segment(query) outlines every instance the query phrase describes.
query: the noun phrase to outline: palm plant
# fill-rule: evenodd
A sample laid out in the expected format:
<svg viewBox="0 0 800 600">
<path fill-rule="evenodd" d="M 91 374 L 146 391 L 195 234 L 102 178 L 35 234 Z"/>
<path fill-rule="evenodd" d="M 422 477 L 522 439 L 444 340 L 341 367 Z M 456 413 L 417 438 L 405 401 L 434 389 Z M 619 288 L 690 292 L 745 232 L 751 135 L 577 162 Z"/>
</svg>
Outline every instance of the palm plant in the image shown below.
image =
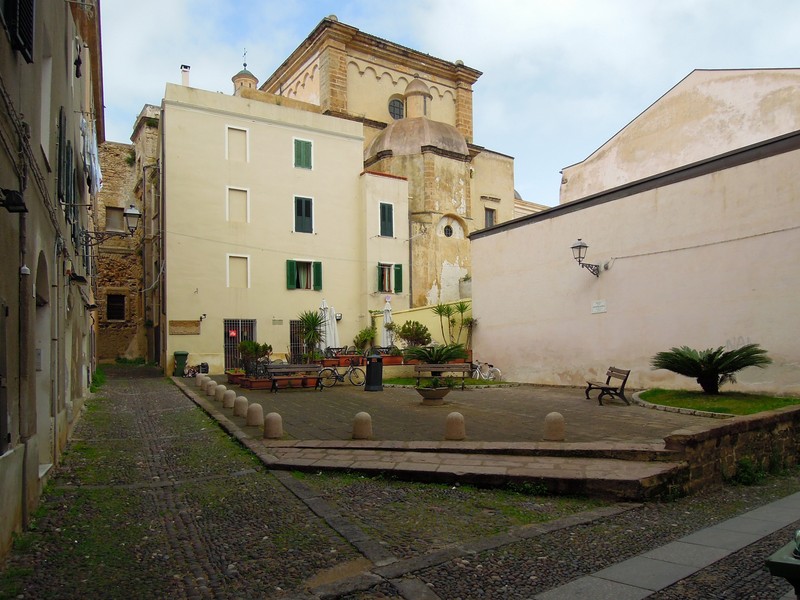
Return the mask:
<svg viewBox="0 0 800 600">
<path fill-rule="evenodd" d="M 696 378 L 704 393 L 714 395 L 719 394 L 719 387 L 725 383 L 735 383 L 735 373 L 747 367 L 754 366 L 762 368 L 773 361 L 766 355 L 766 350 L 760 348 L 758 344 L 747 344 L 737 349 L 725 352 L 722 347 L 700 351 L 684 346 L 679 348 L 674 347 L 667 351 L 657 353 L 651 360 L 652 369 L 665 369 L 684 376 Z"/>
<path fill-rule="evenodd" d="M 324 327 L 326 320 L 319 311 L 312 310 L 308 310 L 298 314 L 298 320 L 300 323 L 302 337 L 305 347 L 307 360 L 310 364 L 314 356 L 314 351 L 325 338 L 324 331 Z"/>
<path fill-rule="evenodd" d="M 451 344 L 440 346 L 418 346 L 407 348 L 404 352 L 404 356 L 406 360 L 417 360 L 422 363 L 433 364 L 441 364 L 453 360 L 467 358 L 467 352 L 463 344 Z"/>
</svg>

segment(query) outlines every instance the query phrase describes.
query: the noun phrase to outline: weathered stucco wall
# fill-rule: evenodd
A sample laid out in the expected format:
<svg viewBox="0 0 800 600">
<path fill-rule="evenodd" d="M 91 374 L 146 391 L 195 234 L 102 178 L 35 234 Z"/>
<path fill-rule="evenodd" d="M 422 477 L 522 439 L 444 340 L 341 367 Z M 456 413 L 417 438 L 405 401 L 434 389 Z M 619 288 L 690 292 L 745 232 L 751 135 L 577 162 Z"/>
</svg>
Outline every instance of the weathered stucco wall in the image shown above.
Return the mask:
<svg viewBox="0 0 800 600">
<path fill-rule="evenodd" d="M 653 175 L 800 129 L 800 69 L 762 69 L 758 70 L 695 70 L 584 161 L 564 168 L 559 202 L 565 203 Z"/>
<path fill-rule="evenodd" d="M 794 150 L 606 202 L 589 202 L 573 207 L 560 207 L 473 239 L 473 312 L 480 325 L 475 332 L 474 348 L 479 356 L 496 364 L 511 381 L 582 386 L 586 378 L 598 379 L 609 365 L 632 370 L 629 387 L 694 388 L 694 381 L 662 370 L 652 371 L 648 362 L 656 352 L 685 344 L 700 349 L 721 346 L 733 348 L 748 342 L 761 343 L 775 362 L 766 369 L 748 369 L 740 373 L 738 385 L 728 388 L 800 394 L 800 352 L 796 343 L 797 305 L 790 300 L 799 294 L 800 262 L 789 258 L 800 255 L 800 214 L 798 210 L 800 150 Z M 575 263 L 569 246 L 579 237 L 589 245 L 587 262 L 609 266 L 596 278 Z"/>
</svg>

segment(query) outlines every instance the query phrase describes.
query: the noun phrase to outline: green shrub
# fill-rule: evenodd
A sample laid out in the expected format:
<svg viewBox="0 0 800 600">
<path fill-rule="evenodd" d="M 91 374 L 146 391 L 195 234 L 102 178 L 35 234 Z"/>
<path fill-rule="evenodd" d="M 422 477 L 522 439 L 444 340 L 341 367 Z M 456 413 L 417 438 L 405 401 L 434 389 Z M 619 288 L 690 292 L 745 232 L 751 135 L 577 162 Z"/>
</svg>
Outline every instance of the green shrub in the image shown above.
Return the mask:
<svg viewBox="0 0 800 600">
<path fill-rule="evenodd" d="M 747 486 L 756 485 L 762 482 L 766 475 L 763 469 L 748 458 L 742 458 L 736 462 L 736 470 L 731 479 L 733 483 Z"/>
<path fill-rule="evenodd" d="M 396 336 L 405 343 L 407 347 L 421 346 L 425 346 L 431 342 L 432 338 L 428 328 L 420 322 L 411 320 L 404 323 L 394 329 Z"/>
</svg>

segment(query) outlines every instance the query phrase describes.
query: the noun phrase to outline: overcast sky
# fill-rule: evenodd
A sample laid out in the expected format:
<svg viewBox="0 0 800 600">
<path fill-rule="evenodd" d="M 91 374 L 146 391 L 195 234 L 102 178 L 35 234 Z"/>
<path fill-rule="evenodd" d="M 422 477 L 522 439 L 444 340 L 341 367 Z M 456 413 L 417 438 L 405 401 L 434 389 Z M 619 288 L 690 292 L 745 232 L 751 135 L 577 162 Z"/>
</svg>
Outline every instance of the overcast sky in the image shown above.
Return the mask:
<svg viewBox="0 0 800 600">
<path fill-rule="evenodd" d="M 474 86 L 474 143 L 515 157 L 515 186 L 524 199 L 548 205 L 557 204 L 561 169 L 585 158 L 694 69 L 767 68 L 800 67 L 800 1 L 791 0 L 413 0 L 383 3 L 372 0 L 101 0 L 106 133 L 108 140 L 128 143 L 134 121 L 144 104 L 159 105 L 167 82 L 181 83 L 180 64 L 191 65 L 191 86 L 231 94 L 231 76 L 241 69 L 246 47 L 248 69 L 263 83 L 326 15 L 336 14 L 339 20 L 362 31 L 449 61 L 460 60 L 483 73 Z"/>
</svg>

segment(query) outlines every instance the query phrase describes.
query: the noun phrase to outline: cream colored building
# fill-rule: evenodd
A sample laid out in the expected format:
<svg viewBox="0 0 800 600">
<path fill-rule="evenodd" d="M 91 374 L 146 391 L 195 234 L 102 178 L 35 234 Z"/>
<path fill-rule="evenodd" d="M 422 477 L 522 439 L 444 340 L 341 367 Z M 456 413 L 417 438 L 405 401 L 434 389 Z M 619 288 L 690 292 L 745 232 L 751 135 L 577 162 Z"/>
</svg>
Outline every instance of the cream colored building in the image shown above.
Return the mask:
<svg viewBox="0 0 800 600">
<path fill-rule="evenodd" d="M 81 411 L 94 369 L 95 340 L 91 313 L 94 309 L 92 248 L 85 233 L 92 225 L 90 214 L 97 215 L 96 197 L 101 177 L 96 149 L 104 139 L 104 120 L 99 5 L 91 0 L 84 3 L 38 2 L 22 0 L 0 3 L 0 197 L 0 250 L 4 259 L 0 265 L 0 559 L 9 551 L 13 534 L 27 526 L 52 468 L 58 462 Z"/>
<path fill-rule="evenodd" d="M 382 309 L 389 294 L 396 309 L 408 308 L 408 185 L 406 179 L 363 170 L 363 124 L 325 115 L 309 107 L 241 86 L 249 80 L 248 72 L 235 75 L 236 95 L 230 96 L 177 85 L 167 85 L 161 111 L 160 193 L 150 194 L 161 202 L 154 226 L 163 238 L 163 258 L 165 267 L 156 285 L 163 286 L 165 299 L 157 325 L 166 330 L 163 363 L 171 372 L 174 351 L 189 351 L 188 364 L 208 363 L 212 374 L 235 365 L 236 346 L 243 338 L 271 344 L 275 353 L 296 356 L 301 352 L 295 322 L 300 312 L 319 309 L 324 300 L 342 315 L 337 327 L 343 344 L 349 344 L 357 332 L 370 324 L 370 310 Z"/>
<path fill-rule="evenodd" d="M 800 351 L 795 339 L 799 320 L 794 299 L 800 291 L 800 178 L 800 111 L 797 99 L 799 78 L 796 70 L 695 72 L 585 161 L 564 170 L 561 205 L 473 235 L 473 316 L 479 321 L 474 333 L 475 354 L 498 365 L 506 378 L 514 381 L 581 386 L 587 378 L 602 378 L 608 365 L 631 369 L 630 387 L 698 388 L 693 380 L 649 367 L 652 355 L 675 346 L 735 348 L 750 342 L 760 344 L 775 362 L 767 368 L 743 370 L 734 389 L 800 394 Z M 575 263 L 570 247 L 579 237 L 589 246 L 586 261 L 599 266 L 598 278 Z"/>
<path fill-rule="evenodd" d="M 458 61 L 449 62 L 365 33 L 330 16 L 324 19 L 272 75 L 260 86 L 260 90 L 313 105 L 323 113 L 363 124 L 365 168 L 408 178 L 409 187 L 409 229 L 405 232 L 411 249 L 411 306 L 422 306 L 459 299 L 459 281 L 470 272 L 471 256 L 468 235 L 476 230 L 515 218 L 513 158 L 474 143 L 472 88 L 482 73 Z"/>
</svg>

